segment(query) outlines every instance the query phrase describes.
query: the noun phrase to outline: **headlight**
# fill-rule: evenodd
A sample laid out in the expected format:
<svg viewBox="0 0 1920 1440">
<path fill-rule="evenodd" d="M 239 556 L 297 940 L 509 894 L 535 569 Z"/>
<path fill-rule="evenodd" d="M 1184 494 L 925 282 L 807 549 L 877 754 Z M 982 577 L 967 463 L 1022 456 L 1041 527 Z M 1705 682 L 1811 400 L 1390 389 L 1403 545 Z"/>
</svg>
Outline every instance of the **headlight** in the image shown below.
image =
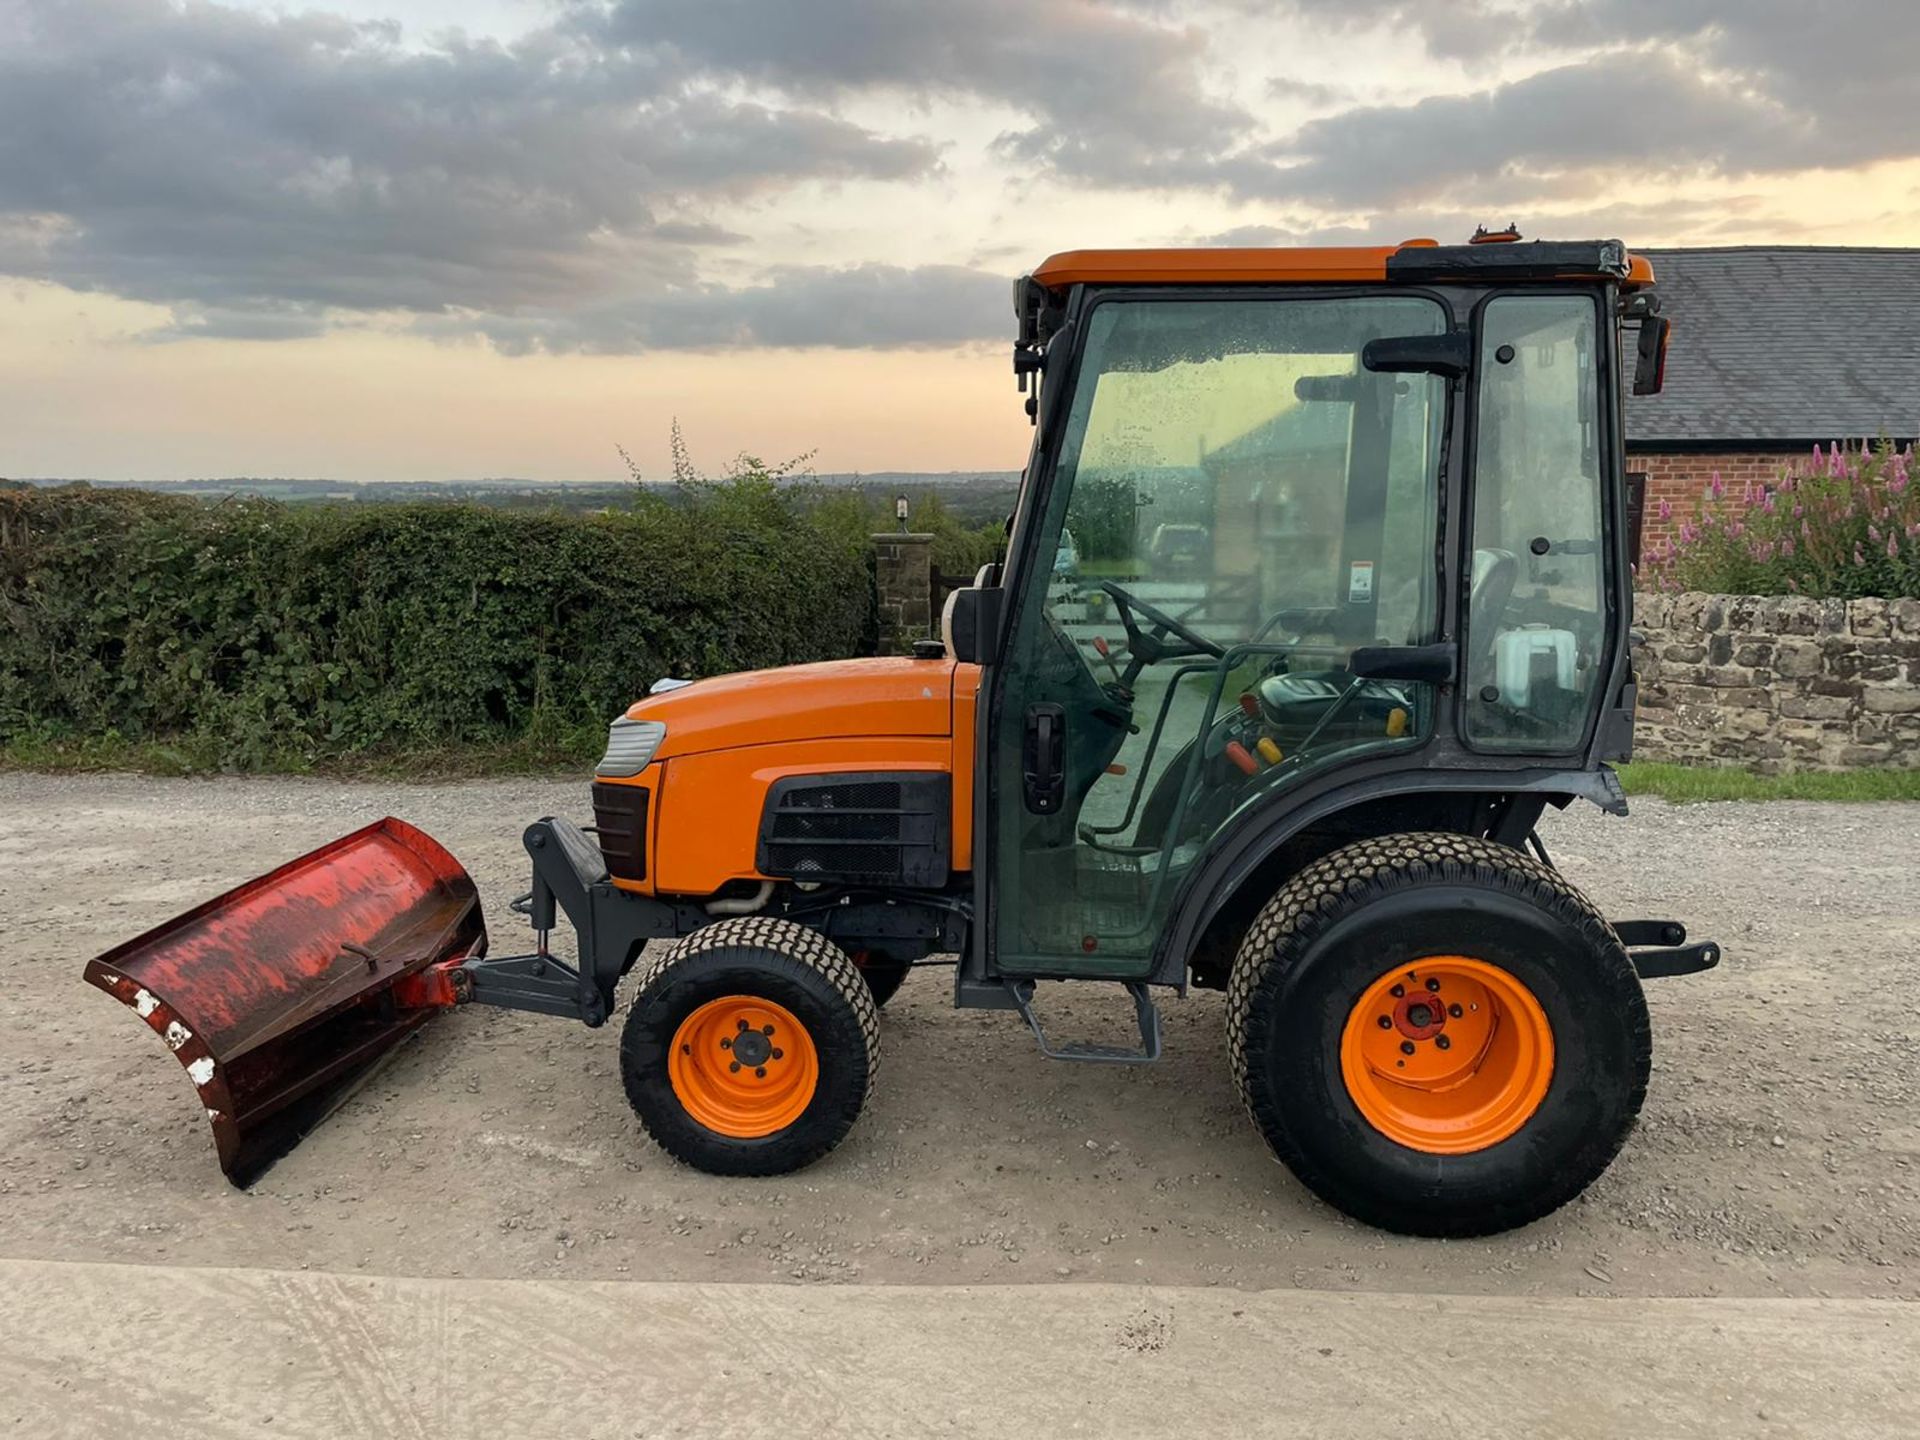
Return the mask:
<svg viewBox="0 0 1920 1440">
<path fill-rule="evenodd" d="M 666 726 L 663 722 L 633 719 L 623 716 L 611 722 L 606 752 L 596 768 L 596 775 L 607 777 L 628 777 L 636 775 L 646 768 L 666 734 Z"/>
</svg>

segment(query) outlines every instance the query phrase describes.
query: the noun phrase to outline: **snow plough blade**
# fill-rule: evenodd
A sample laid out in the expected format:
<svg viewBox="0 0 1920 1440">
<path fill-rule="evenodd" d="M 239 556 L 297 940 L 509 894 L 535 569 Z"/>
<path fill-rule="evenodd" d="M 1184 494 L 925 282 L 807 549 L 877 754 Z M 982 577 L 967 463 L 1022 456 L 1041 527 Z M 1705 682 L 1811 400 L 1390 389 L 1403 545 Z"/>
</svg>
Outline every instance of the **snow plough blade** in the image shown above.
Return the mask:
<svg viewBox="0 0 1920 1440">
<path fill-rule="evenodd" d="M 462 961 L 485 954 L 486 933 L 473 880 L 451 854 L 419 829 L 389 816 L 212 899 L 87 963 L 85 979 L 136 1010 L 187 1070 L 212 1123 L 221 1167 L 235 1185 L 245 1187 L 319 1123 L 400 1041 L 464 995 Z"/>
</svg>

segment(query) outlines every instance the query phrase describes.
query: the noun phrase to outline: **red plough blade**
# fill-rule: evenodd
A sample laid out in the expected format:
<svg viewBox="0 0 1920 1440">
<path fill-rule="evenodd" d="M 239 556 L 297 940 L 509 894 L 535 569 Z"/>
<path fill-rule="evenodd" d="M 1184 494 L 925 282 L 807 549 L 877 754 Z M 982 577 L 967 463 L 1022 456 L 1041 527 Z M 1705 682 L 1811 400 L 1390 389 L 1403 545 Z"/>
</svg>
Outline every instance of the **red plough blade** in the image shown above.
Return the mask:
<svg viewBox="0 0 1920 1440">
<path fill-rule="evenodd" d="M 485 951 L 486 937 L 474 882 L 449 852 L 414 826 L 387 817 L 215 898 L 88 962 L 84 978 L 137 1011 L 187 1070 L 212 1123 L 222 1169 L 242 1188 L 301 1140 L 399 1042 L 459 997 L 454 966 Z"/>
</svg>

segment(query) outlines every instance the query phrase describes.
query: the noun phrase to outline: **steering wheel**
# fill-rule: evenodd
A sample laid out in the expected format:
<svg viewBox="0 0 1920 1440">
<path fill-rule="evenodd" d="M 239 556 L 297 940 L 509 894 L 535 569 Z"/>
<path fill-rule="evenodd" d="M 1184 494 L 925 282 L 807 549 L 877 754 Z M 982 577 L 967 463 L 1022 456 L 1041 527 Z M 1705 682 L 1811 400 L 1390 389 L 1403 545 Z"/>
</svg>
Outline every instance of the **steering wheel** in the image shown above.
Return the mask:
<svg viewBox="0 0 1920 1440">
<path fill-rule="evenodd" d="M 1093 587 L 1105 592 L 1113 599 L 1128 637 L 1130 662 L 1125 683 L 1130 685 L 1140 670 L 1165 658 L 1177 658 L 1192 654 L 1202 654 L 1224 659 L 1225 648 L 1136 596 L 1112 580 L 1100 580 Z M 1143 632 L 1135 613 L 1154 625 L 1157 633 L 1150 635 Z M 1176 649 L 1163 643 L 1169 634 L 1184 642 L 1185 648 Z"/>
</svg>

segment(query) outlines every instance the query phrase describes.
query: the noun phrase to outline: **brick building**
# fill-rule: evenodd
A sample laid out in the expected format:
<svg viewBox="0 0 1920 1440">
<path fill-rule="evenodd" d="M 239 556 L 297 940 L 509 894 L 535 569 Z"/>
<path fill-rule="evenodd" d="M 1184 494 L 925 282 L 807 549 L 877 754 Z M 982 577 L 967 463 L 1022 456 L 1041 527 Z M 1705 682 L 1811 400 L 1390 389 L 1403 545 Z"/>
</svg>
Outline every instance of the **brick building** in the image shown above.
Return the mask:
<svg viewBox="0 0 1920 1440">
<path fill-rule="evenodd" d="M 1641 515 L 1641 546 L 1672 537 L 1680 521 L 1692 515 L 1714 472 L 1737 489 L 1747 480 L 1770 481 L 1784 463 L 1837 440 L 1887 436 L 1903 443 L 1920 435 L 1920 249 L 1832 247 L 1729 247 L 1646 250 L 1673 330 L 1663 394 L 1626 401 L 1629 486 Z M 1660 501 L 1671 504 L 1673 520 L 1660 520 Z"/>
</svg>

